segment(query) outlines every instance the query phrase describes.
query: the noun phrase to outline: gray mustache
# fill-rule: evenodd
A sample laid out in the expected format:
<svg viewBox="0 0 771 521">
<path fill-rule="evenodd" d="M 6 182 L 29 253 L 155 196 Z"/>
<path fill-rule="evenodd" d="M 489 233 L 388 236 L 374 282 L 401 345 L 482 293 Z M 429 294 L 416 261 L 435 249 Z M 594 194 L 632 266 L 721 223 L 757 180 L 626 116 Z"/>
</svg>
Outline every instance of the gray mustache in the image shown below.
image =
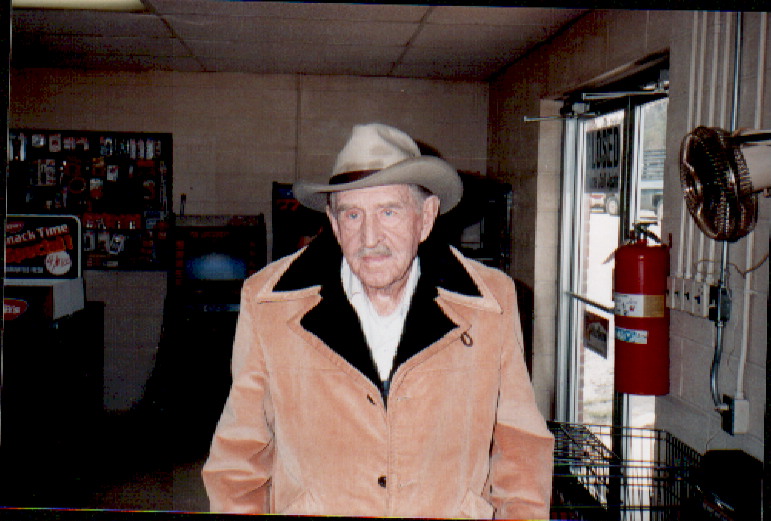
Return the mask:
<svg viewBox="0 0 771 521">
<path fill-rule="evenodd" d="M 362 257 L 373 256 L 391 256 L 391 251 L 387 246 L 383 245 L 379 245 L 371 248 L 367 247 L 363 247 L 358 250 L 357 255 L 360 259 Z"/>
</svg>

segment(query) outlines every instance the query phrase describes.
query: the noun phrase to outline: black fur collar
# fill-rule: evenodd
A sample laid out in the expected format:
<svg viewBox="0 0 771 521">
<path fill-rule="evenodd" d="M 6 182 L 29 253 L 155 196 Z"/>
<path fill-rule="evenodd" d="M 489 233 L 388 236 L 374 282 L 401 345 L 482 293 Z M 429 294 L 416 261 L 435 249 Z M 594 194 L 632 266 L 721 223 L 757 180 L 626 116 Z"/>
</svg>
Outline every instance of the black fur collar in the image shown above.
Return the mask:
<svg viewBox="0 0 771 521">
<path fill-rule="evenodd" d="M 325 230 L 309 244 L 306 250 L 295 259 L 273 288 L 276 292 L 294 291 L 314 286 L 321 286 L 323 297 L 325 288 L 339 283 L 342 252 L 331 231 Z M 421 268 L 421 278 L 428 286 L 436 288 L 440 287 L 451 292 L 469 296 L 481 296 L 481 292 L 465 269 L 448 247 L 432 236 L 419 246 L 418 254 Z"/>
<path fill-rule="evenodd" d="M 391 374 L 386 382 L 381 380 L 367 345 L 362 329 L 355 311 L 345 295 L 340 276 L 342 252 L 331 232 L 324 232 L 311 243 L 306 250 L 297 257 L 272 289 L 277 292 L 285 292 L 320 286 L 321 302 L 307 313 L 301 320 L 301 325 L 308 331 L 316 336 L 377 386 L 386 402 L 391 378 L 398 367 L 413 356 L 439 340 L 457 326 L 445 314 L 435 300 L 439 287 L 462 295 L 481 296 L 481 292 L 465 269 L 446 244 L 438 244 L 429 239 L 419 247 L 421 274 L 405 322 L 404 328 L 397 350 Z"/>
</svg>

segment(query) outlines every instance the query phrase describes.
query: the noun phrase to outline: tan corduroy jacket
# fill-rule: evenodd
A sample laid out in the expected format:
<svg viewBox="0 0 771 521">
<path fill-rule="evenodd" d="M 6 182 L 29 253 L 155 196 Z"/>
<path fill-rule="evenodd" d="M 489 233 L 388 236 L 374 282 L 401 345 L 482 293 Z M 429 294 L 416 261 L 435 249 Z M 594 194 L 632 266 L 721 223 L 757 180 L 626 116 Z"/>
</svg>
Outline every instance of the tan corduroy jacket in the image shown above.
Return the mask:
<svg viewBox="0 0 771 521">
<path fill-rule="evenodd" d="M 407 318 L 388 386 L 381 383 L 367 349 L 355 312 L 345 297 L 340 280 L 341 250 L 327 237 L 319 237 L 304 250 L 271 264 L 245 283 L 234 345 L 232 390 L 217 428 L 203 474 L 212 512 L 398 517 L 548 519 L 553 439 L 535 405 L 525 363 L 514 284 L 505 274 L 468 259 L 445 246 L 430 254 L 425 246 L 419 253 L 422 273 Z"/>
</svg>

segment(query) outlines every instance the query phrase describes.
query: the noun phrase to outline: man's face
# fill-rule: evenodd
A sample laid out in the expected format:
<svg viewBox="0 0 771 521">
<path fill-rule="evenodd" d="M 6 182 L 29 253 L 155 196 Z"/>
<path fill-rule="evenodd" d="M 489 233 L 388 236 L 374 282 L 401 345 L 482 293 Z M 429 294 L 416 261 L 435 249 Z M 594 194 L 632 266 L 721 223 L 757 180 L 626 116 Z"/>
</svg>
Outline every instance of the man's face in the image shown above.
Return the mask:
<svg viewBox="0 0 771 521">
<path fill-rule="evenodd" d="M 336 194 L 336 209 L 326 208 L 335 235 L 351 268 L 368 292 L 379 291 L 400 290 L 406 282 L 411 264 L 416 255 L 419 244 L 428 237 L 438 212 L 439 200 L 433 195 L 420 203 L 407 185 L 390 185 L 344 191 Z"/>
</svg>

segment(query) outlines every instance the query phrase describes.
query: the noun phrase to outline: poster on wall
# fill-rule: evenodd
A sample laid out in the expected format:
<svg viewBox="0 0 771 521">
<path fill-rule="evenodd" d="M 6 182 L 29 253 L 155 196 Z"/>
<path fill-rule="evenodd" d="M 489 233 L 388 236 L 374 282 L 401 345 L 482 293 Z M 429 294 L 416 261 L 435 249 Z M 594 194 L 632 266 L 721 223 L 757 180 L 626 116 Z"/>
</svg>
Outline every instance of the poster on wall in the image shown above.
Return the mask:
<svg viewBox="0 0 771 521">
<path fill-rule="evenodd" d="M 586 137 L 586 179 L 585 192 L 590 193 L 611 193 L 618 192 L 620 183 L 621 149 L 621 129 L 620 125 L 613 126 L 587 132 Z"/>
<path fill-rule="evenodd" d="M 82 274 L 81 253 L 81 224 L 78 217 L 71 215 L 39 215 L 9 214 L 7 218 L 5 238 L 6 252 L 6 279 L 17 279 L 58 280 L 80 278 Z"/>
<path fill-rule="evenodd" d="M 167 269 L 169 260 L 166 254 L 168 250 L 167 232 L 172 220 L 172 180 L 173 146 L 171 133 L 63 130 L 18 128 L 9 130 L 9 157 L 7 181 L 7 209 L 9 213 L 31 215 L 74 215 L 80 218 L 84 230 L 82 263 L 85 269 Z"/>
<path fill-rule="evenodd" d="M 585 311 L 584 316 L 584 346 L 607 360 L 608 354 L 608 343 L 609 321 L 608 319 L 589 311 Z"/>
</svg>

